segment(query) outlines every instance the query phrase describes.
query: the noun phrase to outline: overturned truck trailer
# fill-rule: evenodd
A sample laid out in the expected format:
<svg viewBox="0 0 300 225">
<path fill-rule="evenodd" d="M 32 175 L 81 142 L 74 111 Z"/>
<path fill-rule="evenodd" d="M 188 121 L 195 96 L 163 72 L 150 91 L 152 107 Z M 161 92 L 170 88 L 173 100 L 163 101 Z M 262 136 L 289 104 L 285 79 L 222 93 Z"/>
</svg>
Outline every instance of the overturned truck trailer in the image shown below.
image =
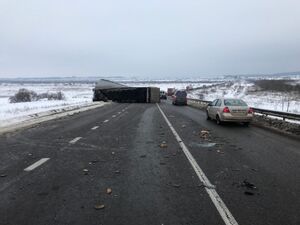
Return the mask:
<svg viewBox="0 0 300 225">
<path fill-rule="evenodd" d="M 129 103 L 156 103 L 160 102 L 160 89 L 155 87 L 131 87 L 127 86 L 107 80 L 102 79 L 98 82 L 97 83 L 95 88 L 94 89 L 94 94 L 93 101 L 107 101 L 109 100 L 118 102 Z"/>
</svg>

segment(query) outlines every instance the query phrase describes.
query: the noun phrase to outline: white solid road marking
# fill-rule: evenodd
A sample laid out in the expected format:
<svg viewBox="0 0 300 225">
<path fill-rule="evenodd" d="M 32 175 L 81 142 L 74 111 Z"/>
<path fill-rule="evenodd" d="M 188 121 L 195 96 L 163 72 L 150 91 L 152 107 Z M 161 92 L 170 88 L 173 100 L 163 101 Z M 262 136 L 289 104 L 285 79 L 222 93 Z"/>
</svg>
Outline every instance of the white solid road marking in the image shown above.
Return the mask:
<svg viewBox="0 0 300 225">
<path fill-rule="evenodd" d="M 96 127 L 91 128 L 91 130 L 95 130 L 100 127 L 98 126 L 94 126 Z"/>
<path fill-rule="evenodd" d="M 172 125 L 158 104 L 157 105 L 158 108 L 165 120 L 172 132 L 179 144 L 184 153 L 192 166 L 198 177 L 203 184 L 205 188 L 206 191 L 217 209 L 219 213 L 226 225 L 238 225 L 237 221 L 235 219 L 221 198 L 213 187 L 214 187 L 208 179 L 186 146 Z"/>
<path fill-rule="evenodd" d="M 104 120 L 106 121 L 102 121 L 105 123 L 109 122 L 109 120 Z"/>
<path fill-rule="evenodd" d="M 73 144 L 80 140 L 82 137 L 77 137 L 75 138 L 68 143 Z"/>
<path fill-rule="evenodd" d="M 44 163 L 50 159 L 51 158 L 43 158 L 41 159 L 28 167 L 23 170 L 25 171 L 32 171 L 33 170 Z"/>
</svg>

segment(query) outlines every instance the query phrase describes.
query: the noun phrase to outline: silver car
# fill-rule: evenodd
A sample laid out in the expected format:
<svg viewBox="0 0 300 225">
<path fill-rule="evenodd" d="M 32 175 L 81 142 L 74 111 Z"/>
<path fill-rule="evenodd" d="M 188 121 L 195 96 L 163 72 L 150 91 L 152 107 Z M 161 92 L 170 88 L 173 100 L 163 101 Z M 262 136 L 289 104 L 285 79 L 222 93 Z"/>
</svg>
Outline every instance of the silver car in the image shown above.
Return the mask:
<svg viewBox="0 0 300 225">
<path fill-rule="evenodd" d="M 226 98 L 219 98 L 221 99 L 216 99 L 211 103 L 208 104 L 207 109 L 207 118 L 208 120 L 213 119 L 217 121 L 217 124 L 221 124 L 223 122 L 239 122 L 244 124 L 245 125 L 249 125 L 253 117 L 253 111 L 244 101 L 240 99 Z"/>
</svg>

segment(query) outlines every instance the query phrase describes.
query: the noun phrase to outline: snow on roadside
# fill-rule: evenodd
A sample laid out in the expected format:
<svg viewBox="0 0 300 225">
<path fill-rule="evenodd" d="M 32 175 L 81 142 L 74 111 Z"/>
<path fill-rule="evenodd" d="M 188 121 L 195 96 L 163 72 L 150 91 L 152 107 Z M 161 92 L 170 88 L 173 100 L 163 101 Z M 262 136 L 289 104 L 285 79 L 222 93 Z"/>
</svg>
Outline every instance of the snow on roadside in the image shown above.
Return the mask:
<svg viewBox="0 0 300 225">
<path fill-rule="evenodd" d="M 28 117 L 30 115 L 53 110 L 61 109 L 69 107 L 81 107 L 89 105 L 92 103 L 92 96 L 93 94 L 92 89 L 94 85 L 90 84 L 9 84 L 5 83 L 0 85 L 0 127 L 7 126 L 11 124 L 26 120 Z M 38 92 L 36 93 L 55 92 L 62 91 L 67 99 L 63 100 L 52 100 L 42 99 L 39 101 L 30 102 L 14 103 L 9 103 L 9 97 L 14 95 L 20 88 L 24 88 Z"/>
<path fill-rule="evenodd" d="M 205 90 L 196 90 L 189 93 L 188 97 L 198 99 L 208 100 L 211 101 L 217 98 L 223 97 L 230 98 L 240 98 L 244 100 L 249 106 L 257 108 L 288 112 L 293 113 L 300 113 L 300 101 L 299 96 L 295 96 L 289 93 L 284 94 L 281 92 L 259 91 L 253 91 L 254 86 L 252 83 L 242 80 L 240 81 L 236 81 L 232 84 L 227 86 L 209 88 Z"/>
</svg>

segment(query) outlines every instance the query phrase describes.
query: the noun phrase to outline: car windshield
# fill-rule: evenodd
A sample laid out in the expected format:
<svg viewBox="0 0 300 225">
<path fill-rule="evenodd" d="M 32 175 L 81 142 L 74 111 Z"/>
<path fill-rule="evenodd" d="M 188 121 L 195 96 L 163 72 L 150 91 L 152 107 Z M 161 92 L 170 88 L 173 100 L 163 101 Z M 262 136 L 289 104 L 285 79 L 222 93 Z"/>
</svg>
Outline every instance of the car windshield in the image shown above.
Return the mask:
<svg viewBox="0 0 300 225">
<path fill-rule="evenodd" d="M 229 106 L 247 106 L 247 105 L 243 100 L 237 99 L 228 99 L 224 100 L 224 105 Z"/>
</svg>

